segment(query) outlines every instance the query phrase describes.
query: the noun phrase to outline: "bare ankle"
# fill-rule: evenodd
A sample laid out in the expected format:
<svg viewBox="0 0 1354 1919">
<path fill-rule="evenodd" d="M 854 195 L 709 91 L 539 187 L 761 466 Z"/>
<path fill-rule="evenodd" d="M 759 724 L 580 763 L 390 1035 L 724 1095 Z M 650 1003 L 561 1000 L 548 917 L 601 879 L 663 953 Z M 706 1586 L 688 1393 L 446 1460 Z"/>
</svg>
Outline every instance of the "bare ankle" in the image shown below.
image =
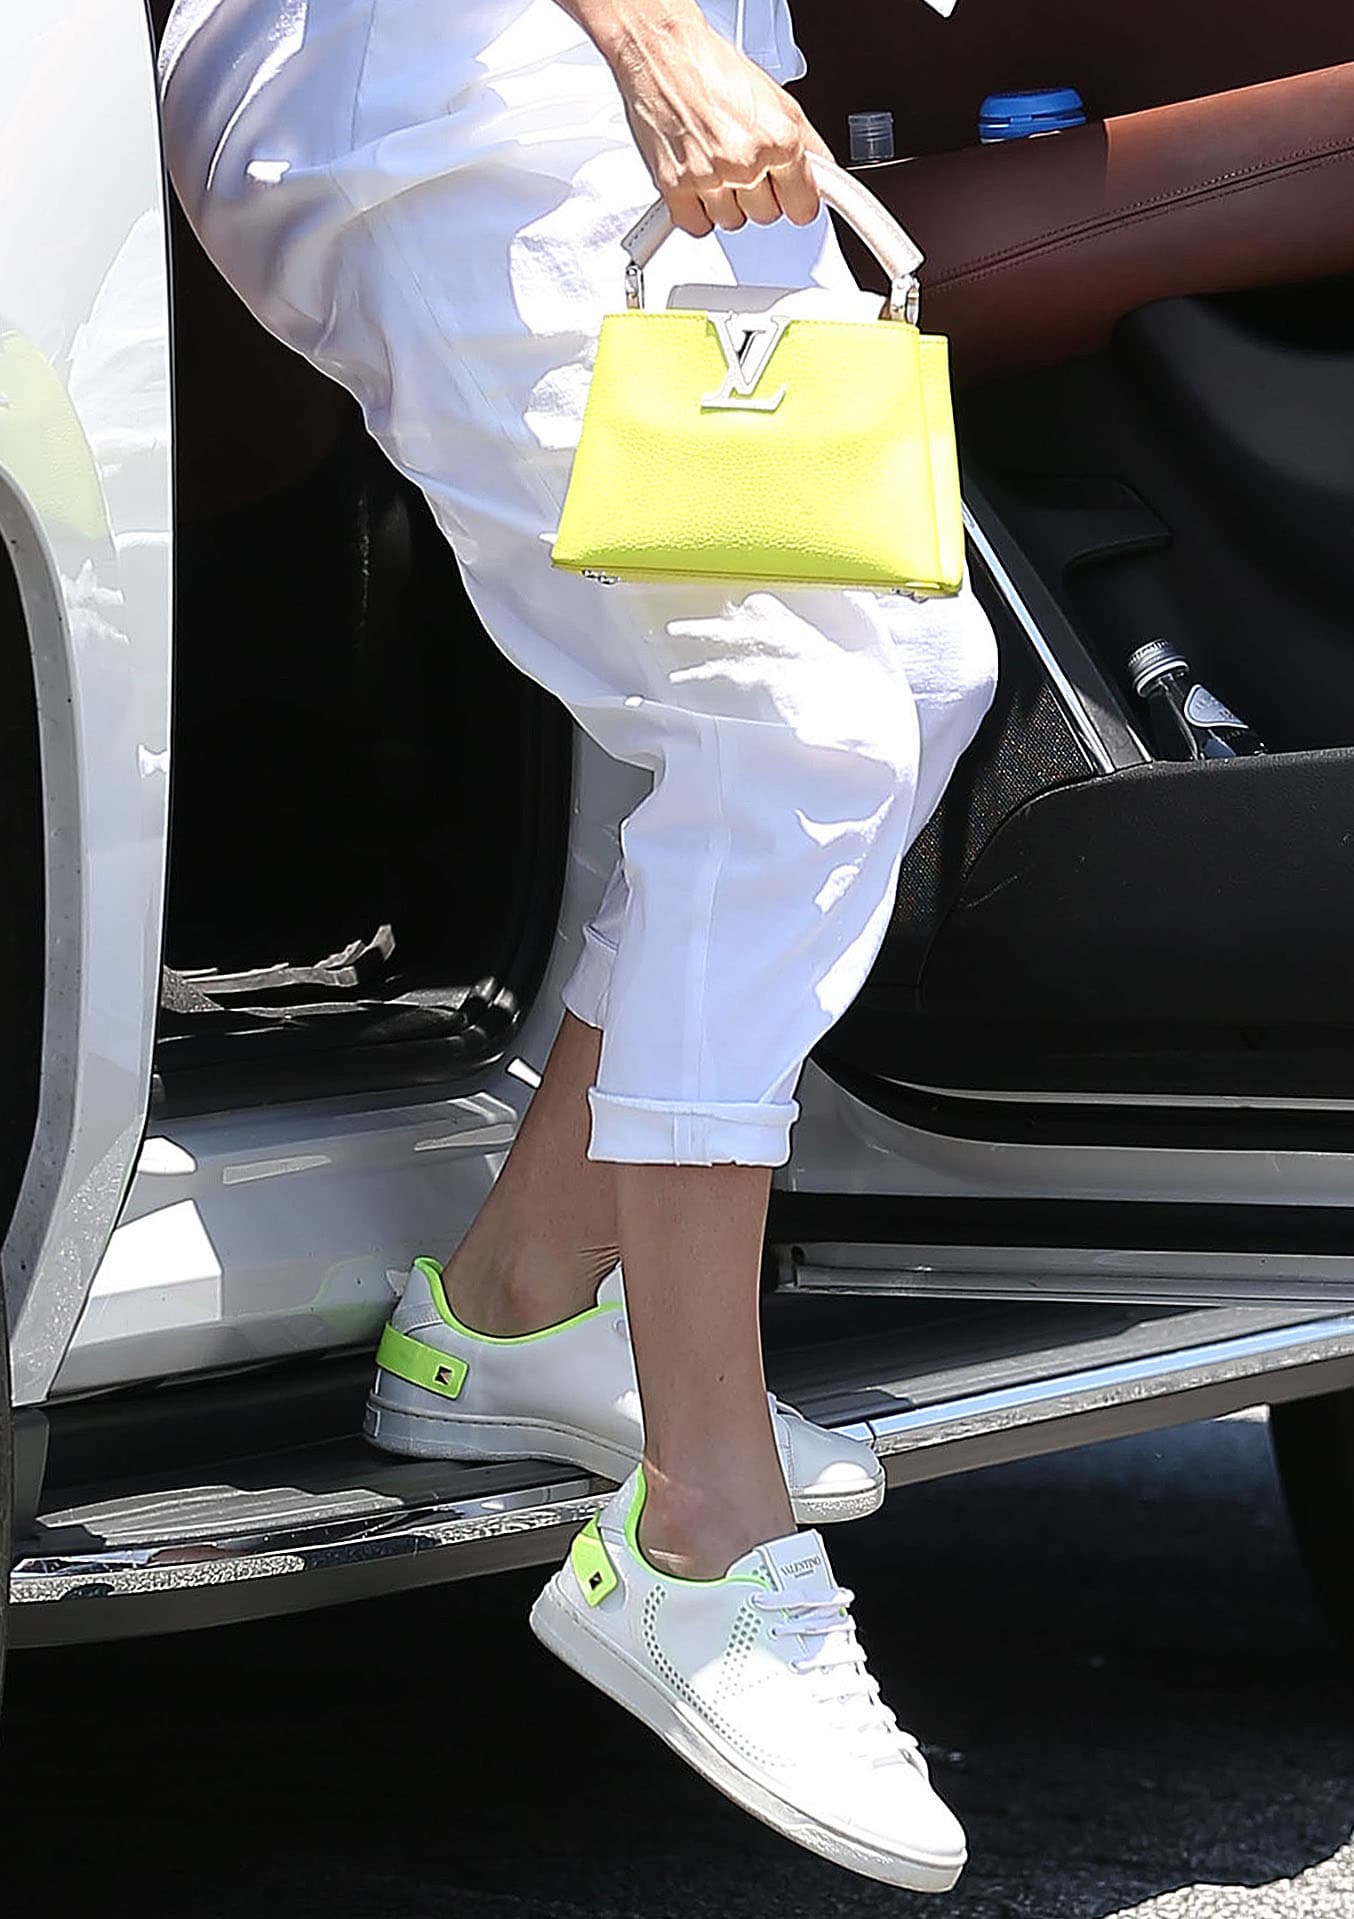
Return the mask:
<svg viewBox="0 0 1354 1919">
<path fill-rule="evenodd" d="M 616 1263 L 616 1253 L 610 1249 L 587 1250 L 566 1255 L 548 1249 L 530 1248 L 491 1251 L 464 1246 L 447 1263 L 442 1278 L 447 1297 L 458 1318 L 472 1330 L 492 1336 L 509 1336 L 538 1331 L 557 1324 L 594 1304 L 598 1285 Z"/>
<path fill-rule="evenodd" d="M 736 1561 L 757 1546 L 795 1531 L 795 1520 L 782 1476 L 765 1476 L 765 1483 L 729 1486 L 723 1475 L 712 1473 L 705 1483 L 680 1481 L 645 1458 L 646 1496 L 637 1531 L 643 1556 L 659 1571 L 683 1579 L 715 1579 L 723 1577 Z"/>
</svg>

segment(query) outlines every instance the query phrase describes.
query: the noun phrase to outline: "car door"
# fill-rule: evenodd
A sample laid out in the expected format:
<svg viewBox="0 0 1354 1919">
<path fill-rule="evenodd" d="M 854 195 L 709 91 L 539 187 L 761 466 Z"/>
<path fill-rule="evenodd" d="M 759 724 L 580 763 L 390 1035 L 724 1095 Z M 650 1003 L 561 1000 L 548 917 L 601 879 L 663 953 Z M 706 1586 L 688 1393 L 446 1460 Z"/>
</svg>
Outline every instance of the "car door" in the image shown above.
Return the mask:
<svg viewBox="0 0 1354 1919">
<path fill-rule="evenodd" d="M 167 796 L 170 683 L 170 411 L 164 194 L 150 38 L 143 0 L 0 0 L 0 526 L 4 539 L 0 592 L 7 732 L 27 758 L 21 788 L 40 812 L 35 833 L 18 841 L 12 812 L 0 856 L 33 911 L 6 935 L 7 1017 L 33 1073 L 6 1081 L 6 1215 L 3 1266 L 16 1405 L 41 1401 L 60 1362 L 129 1182 L 146 1115 L 159 968 Z"/>
<path fill-rule="evenodd" d="M 810 1156 L 829 1119 L 871 1152 L 849 1172 L 825 1160 L 791 1169 L 779 1238 L 910 1240 L 913 1284 L 1024 1269 L 1084 1294 L 1354 1299 L 1354 1268 L 1344 1258 L 1354 1084 L 1354 1000 L 1346 983 L 1354 915 L 1354 548 L 1354 238 L 1311 280 L 1151 300 L 1071 358 L 970 382 L 959 404 L 974 581 L 999 633 L 1003 677 L 995 705 L 936 815 L 905 862 L 893 923 L 870 983 L 821 1051 L 805 1095 Z M 1159 758 L 1126 664 L 1135 647 L 1161 637 L 1185 656 L 1202 686 L 1255 727 L 1269 751 L 1223 764 Z M 1325 59 L 1354 57 L 1349 16 L 1299 7 L 1291 43 L 1218 45 L 1217 71 L 1225 84 L 1289 70 L 1293 49 Z M 1119 15 L 1108 15 L 1101 40 L 1055 78 L 1085 79 L 1091 116 L 1160 97 L 1160 75 L 1136 78 Z M 969 95 L 1035 78 L 1019 49 L 974 32 L 966 45 Z M 896 13 L 896 47 L 898 123 L 925 49 L 943 45 L 939 24 Z M 848 97 L 841 49 L 812 111 L 820 126 Z M 869 1191 L 823 1226 L 820 1190 L 834 1183 Z M 877 184 L 906 220 L 911 189 L 906 166 Z M 1181 82 L 1206 87 L 1203 42 L 1191 32 Z M 1316 196 L 1335 184 L 1307 169 L 1290 190 Z M 867 106 L 884 105 L 879 48 Z M 1329 84 L 1354 103 L 1354 68 Z M 907 1194 L 906 1216 L 877 1200 Z M 1352 149 L 1328 143 L 1342 168 Z"/>
</svg>

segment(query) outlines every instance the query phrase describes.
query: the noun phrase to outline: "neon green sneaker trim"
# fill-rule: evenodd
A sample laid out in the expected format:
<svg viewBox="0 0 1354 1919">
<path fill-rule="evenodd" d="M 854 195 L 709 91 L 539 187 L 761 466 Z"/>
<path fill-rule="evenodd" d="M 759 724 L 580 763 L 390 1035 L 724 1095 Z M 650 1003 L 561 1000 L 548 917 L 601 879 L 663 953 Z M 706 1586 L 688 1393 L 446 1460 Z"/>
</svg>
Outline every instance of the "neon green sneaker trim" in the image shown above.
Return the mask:
<svg viewBox="0 0 1354 1919">
<path fill-rule="evenodd" d="M 678 1587 L 714 1587 L 734 1583 L 748 1584 L 764 1590 L 772 1590 L 771 1582 L 764 1572 L 728 1574 L 713 1580 L 687 1579 L 665 1573 L 650 1562 L 643 1552 L 638 1539 L 638 1524 L 648 1495 L 642 1465 L 635 1470 L 635 1488 L 626 1517 L 625 1534 L 627 1546 L 636 1559 L 654 1577 Z"/>
<path fill-rule="evenodd" d="M 467 1362 L 457 1356 L 445 1354 L 387 1324 L 383 1332 L 375 1359 L 379 1367 L 410 1383 L 452 1399 L 459 1397 L 469 1370 Z"/>
<path fill-rule="evenodd" d="M 614 1314 L 624 1310 L 619 1302 L 609 1302 L 591 1307 L 559 1323 L 532 1333 L 512 1336 L 498 1336 L 481 1333 L 468 1327 L 456 1317 L 447 1298 L 442 1278 L 442 1268 L 436 1260 L 425 1256 L 414 1260 L 414 1266 L 428 1283 L 433 1302 L 439 1316 L 446 1325 L 467 1339 L 497 1346 L 511 1346 L 531 1343 L 605 1315 Z"/>
<path fill-rule="evenodd" d="M 619 1579 L 600 1533 L 597 1518 L 595 1517 L 575 1536 L 570 1549 L 570 1562 L 587 1604 L 595 1608 L 619 1585 Z"/>
</svg>

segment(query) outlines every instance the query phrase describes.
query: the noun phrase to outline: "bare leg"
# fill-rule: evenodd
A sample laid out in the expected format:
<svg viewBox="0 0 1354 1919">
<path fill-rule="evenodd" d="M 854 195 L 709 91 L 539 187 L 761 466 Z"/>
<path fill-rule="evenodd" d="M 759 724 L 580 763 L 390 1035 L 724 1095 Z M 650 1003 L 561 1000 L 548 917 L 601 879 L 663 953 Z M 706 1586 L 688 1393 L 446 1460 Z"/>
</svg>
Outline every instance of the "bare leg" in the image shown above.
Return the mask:
<svg viewBox="0 0 1354 1919">
<path fill-rule="evenodd" d="M 444 1275 L 448 1294 L 459 1316 L 478 1332 L 503 1335 L 533 1331 L 552 1325 L 593 1303 L 598 1283 L 617 1261 L 614 1167 L 587 1159 L 590 1118 L 586 1092 L 596 1079 L 601 1033 L 566 1013 L 546 1066 L 503 1169 L 466 1236 L 448 1262 Z"/>
<path fill-rule="evenodd" d="M 620 1166 L 587 1159 L 590 1117 L 585 1091 L 596 1079 L 601 1034 L 567 1014 L 503 1171 L 446 1270 L 447 1291 L 461 1319 L 483 1333 L 514 1333 L 546 1327 L 592 1303 L 598 1281 L 624 1252 L 627 1304 L 645 1415 L 647 1501 L 641 1524 L 642 1543 L 654 1564 L 680 1577 L 716 1577 L 750 1547 L 793 1530 L 794 1522 L 774 1440 L 763 1372 L 758 1306 L 760 1262 L 770 1177 L 763 1167 Z"/>
<path fill-rule="evenodd" d="M 794 1520 L 774 1438 L 764 1379 L 758 1307 L 758 1282 L 770 1178 L 768 1169 L 753 1167 L 671 1167 L 615 1166 L 621 1244 L 625 1261 L 627 1305 L 644 1408 L 646 1503 L 639 1530 L 646 1555 L 661 1569 L 682 1577 L 717 1578 L 750 1547 L 794 1531 Z"/>
</svg>

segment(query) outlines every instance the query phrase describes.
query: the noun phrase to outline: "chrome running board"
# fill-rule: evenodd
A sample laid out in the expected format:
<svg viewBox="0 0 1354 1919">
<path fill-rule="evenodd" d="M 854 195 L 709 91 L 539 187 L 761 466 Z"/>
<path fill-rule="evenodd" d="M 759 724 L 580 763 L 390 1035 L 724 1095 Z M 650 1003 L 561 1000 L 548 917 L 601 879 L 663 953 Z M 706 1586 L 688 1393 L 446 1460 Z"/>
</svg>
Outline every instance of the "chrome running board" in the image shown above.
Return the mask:
<svg viewBox="0 0 1354 1919">
<path fill-rule="evenodd" d="M 779 1249 L 780 1284 L 787 1290 L 806 1293 L 923 1299 L 1134 1304 L 1155 1307 L 1199 1305 L 1215 1299 L 1237 1304 L 1287 1306 L 1295 1312 L 1354 1309 L 1354 1257 L 1346 1253 L 1299 1253 L 939 1244 L 813 1243 Z"/>
<path fill-rule="evenodd" d="M 569 1537 L 600 1505 L 608 1488 L 567 1468 L 396 1461 L 347 1438 L 252 1460 L 191 1485 L 160 1483 L 42 1513 L 12 1572 L 11 1639 L 16 1646 L 54 1644 L 181 1629 L 288 1612 L 558 1559 Z M 1293 1310 L 1219 1307 L 1176 1312 L 1049 1306 L 1036 1313 L 960 1307 L 938 1323 L 892 1327 L 778 1355 L 776 1385 L 814 1418 L 873 1440 L 895 1485 L 1354 1384 L 1354 1315 L 1294 1317 Z"/>
</svg>

